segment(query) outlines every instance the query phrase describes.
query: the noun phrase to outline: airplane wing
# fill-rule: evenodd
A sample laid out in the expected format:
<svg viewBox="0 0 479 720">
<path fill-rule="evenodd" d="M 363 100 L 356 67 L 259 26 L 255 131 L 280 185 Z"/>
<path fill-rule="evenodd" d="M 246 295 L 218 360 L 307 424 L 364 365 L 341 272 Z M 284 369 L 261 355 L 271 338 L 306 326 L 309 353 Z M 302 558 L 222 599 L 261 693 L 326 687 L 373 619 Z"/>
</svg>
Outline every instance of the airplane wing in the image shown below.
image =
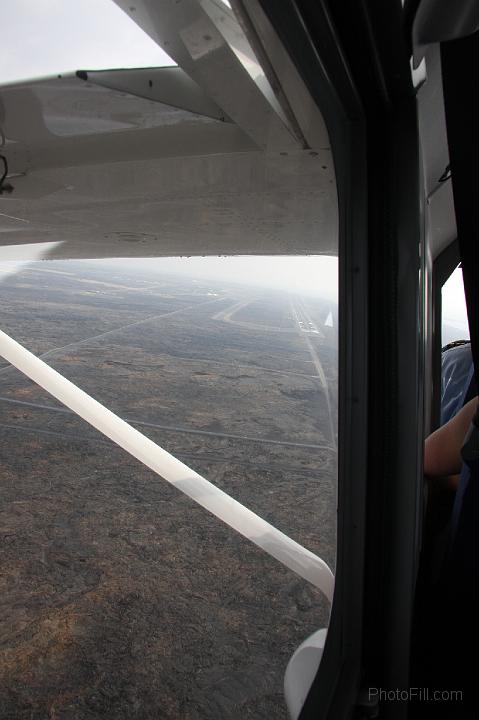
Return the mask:
<svg viewBox="0 0 479 720">
<path fill-rule="evenodd" d="M 296 94 L 286 101 L 285 88 L 293 71 L 279 54 L 274 72 L 276 92 L 234 15 L 226 5 L 209 0 L 200 4 L 190 0 L 177 4 L 156 3 L 153 13 L 146 2 L 136 3 L 133 15 L 127 3 L 118 3 L 178 61 L 179 67 L 134 70 L 88 71 L 0 88 L 0 121 L 3 145 L 1 152 L 9 167 L 0 198 L 0 246 L 18 246 L 23 259 L 29 251 L 21 246 L 47 242 L 45 258 L 89 258 L 221 254 L 336 254 L 336 188 L 329 140 L 316 106 Z"/>
</svg>

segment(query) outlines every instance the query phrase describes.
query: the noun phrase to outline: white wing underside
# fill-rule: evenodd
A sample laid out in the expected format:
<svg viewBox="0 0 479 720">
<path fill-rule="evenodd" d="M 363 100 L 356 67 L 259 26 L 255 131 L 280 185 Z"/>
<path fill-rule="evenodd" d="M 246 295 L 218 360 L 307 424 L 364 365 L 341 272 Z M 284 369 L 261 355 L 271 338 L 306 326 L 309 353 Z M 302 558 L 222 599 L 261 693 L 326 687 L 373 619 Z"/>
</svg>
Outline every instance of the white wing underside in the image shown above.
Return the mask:
<svg viewBox="0 0 479 720">
<path fill-rule="evenodd" d="M 1 153 L 7 158 L 12 192 L 0 194 L 0 246 L 9 246 L 9 257 L 15 254 L 13 246 L 53 243 L 46 258 L 140 257 L 181 255 L 302 254 L 336 254 L 337 218 L 335 178 L 329 142 L 322 118 L 273 32 L 267 34 L 271 62 L 266 65 L 275 81 L 271 84 L 231 10 L 215 0 L 151 3 L 136 1 L 134 18 L 168 53 L 180 67 L 89 72 L 0 87 L 0 123 L 5 140 Z M 131 14 L 128 3 L 116 2 Z"/>
</svg>

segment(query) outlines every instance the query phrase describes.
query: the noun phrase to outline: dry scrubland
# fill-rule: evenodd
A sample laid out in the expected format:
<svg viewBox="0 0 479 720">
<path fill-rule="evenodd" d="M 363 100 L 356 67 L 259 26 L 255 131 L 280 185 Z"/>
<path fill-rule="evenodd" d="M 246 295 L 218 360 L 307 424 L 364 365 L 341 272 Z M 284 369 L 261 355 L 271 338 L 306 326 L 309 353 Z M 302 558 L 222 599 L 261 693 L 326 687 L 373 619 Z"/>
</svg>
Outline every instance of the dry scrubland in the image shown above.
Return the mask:
<svg viewBox="0 0 479 720">
<path fill-rule="evenodd" d="M 5 363 L 0 363 L 0 528 L 1 533 L 0 716 L 2 720 L 170 719 L 175 720 L 280 719 L 286 716 L 282 695 L 282 677 L 289 655 L 304 638 L 327 621 L 327 605 L 312 587 L 214 518 L 112 444 Z M 325 302 L 272 291 L 121 270 L 106 274 L 91 263 L 40 263 L 0 282 L 2 297 L 1 328 L 204 476 L 333 565 L 335 548 L 337 348 L 335 330 L 323 325 L 331 307 Z"/>
</svg>

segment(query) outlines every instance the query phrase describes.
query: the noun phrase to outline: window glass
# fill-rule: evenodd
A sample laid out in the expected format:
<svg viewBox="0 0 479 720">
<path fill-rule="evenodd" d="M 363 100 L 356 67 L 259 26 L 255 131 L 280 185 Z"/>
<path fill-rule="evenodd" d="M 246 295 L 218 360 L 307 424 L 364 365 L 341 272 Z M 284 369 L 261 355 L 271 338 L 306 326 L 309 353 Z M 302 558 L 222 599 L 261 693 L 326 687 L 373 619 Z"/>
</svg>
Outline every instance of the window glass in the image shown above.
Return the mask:
<svg viewBox="0 0 479 720">
<path fill-rule="evenodd" d="M 287 719 L 282 682 L 288 660 L 307 636 L 328 625 L 336 549 L 338 342 L 337 199 L 334 163 L 324 119 L 290 61 L 258 17 L 254 27 L 263 48 L 258 59 L 238 18 L 224 3 L 132 3 L 89 0 L 74 2 L 20 0 L 2 13 L 2 83 L 54 73 L 54 79 L 0 88 L 0 138 L 3 174 L 0 202 L 0 454 L 1 598 L 0 715 L 11 718 L 225 720 Z M 170 59 L 131 21 L 136 18 L 181 64 L 181 68 L 75 77 L 55 77 L 67 71 L 172 64 Z M 29 352 L 43 360 L 42 373 L 58 372 L 49 392 L 16 368 Z M 66 379 L 88 394 L 77 414 L 57 396 Z M 109 439 L 108 428 L 121 426 L 111 413 L 126 421 L 128 438 Z"/>
<path fill-rule="evenodd" d="M 442 347 L 453 341 L 470 339 L 466 304 L 465 300 L 462 270 L 460 266 L 455 269 L 442 288 Z"/>
<path fill-rule="evenodd" d="M 0 704 L 7 717 L 46 717 L 53 707 L 60 718 L 128 717 L 203 718 L 286 718 L 282 686 L 286 663 L 297 646 L 311 633 L 328 623 L 329 605 L 319 591 L 128 455 L 3 360 L 0 364 L 0 520 L 3 532 L 2 642 L 6 660 L 0 664 Z M 6 262 L 1 265 L 2 329 L 58 371 L 218 487 L 334 567 L 336 538 L 337 400 L 337 260 L 329 257 L 285 258 L 212 258 L 36 262 L 14 267 Z"/>
</svg>

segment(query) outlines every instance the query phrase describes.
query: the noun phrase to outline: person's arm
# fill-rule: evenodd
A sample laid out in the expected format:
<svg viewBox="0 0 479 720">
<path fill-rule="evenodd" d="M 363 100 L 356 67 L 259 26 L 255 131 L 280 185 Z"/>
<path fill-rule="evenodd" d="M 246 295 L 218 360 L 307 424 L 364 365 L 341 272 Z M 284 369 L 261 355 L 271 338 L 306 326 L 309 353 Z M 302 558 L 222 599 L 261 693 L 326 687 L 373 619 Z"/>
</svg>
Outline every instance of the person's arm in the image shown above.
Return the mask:
<svg viewBox="0 0 479 720">
<path fill-rule="evenodd" d="M 429 436 L 425 441 L 424 462 L 424 473 L 429 476 L 446 476 L 458 474 L 461 470 L 462 463 L 461 450 L 465 437 L 471 423 L 478 404 L 477 396 L 471 400 L 448 422 Z"/>
</svg>

